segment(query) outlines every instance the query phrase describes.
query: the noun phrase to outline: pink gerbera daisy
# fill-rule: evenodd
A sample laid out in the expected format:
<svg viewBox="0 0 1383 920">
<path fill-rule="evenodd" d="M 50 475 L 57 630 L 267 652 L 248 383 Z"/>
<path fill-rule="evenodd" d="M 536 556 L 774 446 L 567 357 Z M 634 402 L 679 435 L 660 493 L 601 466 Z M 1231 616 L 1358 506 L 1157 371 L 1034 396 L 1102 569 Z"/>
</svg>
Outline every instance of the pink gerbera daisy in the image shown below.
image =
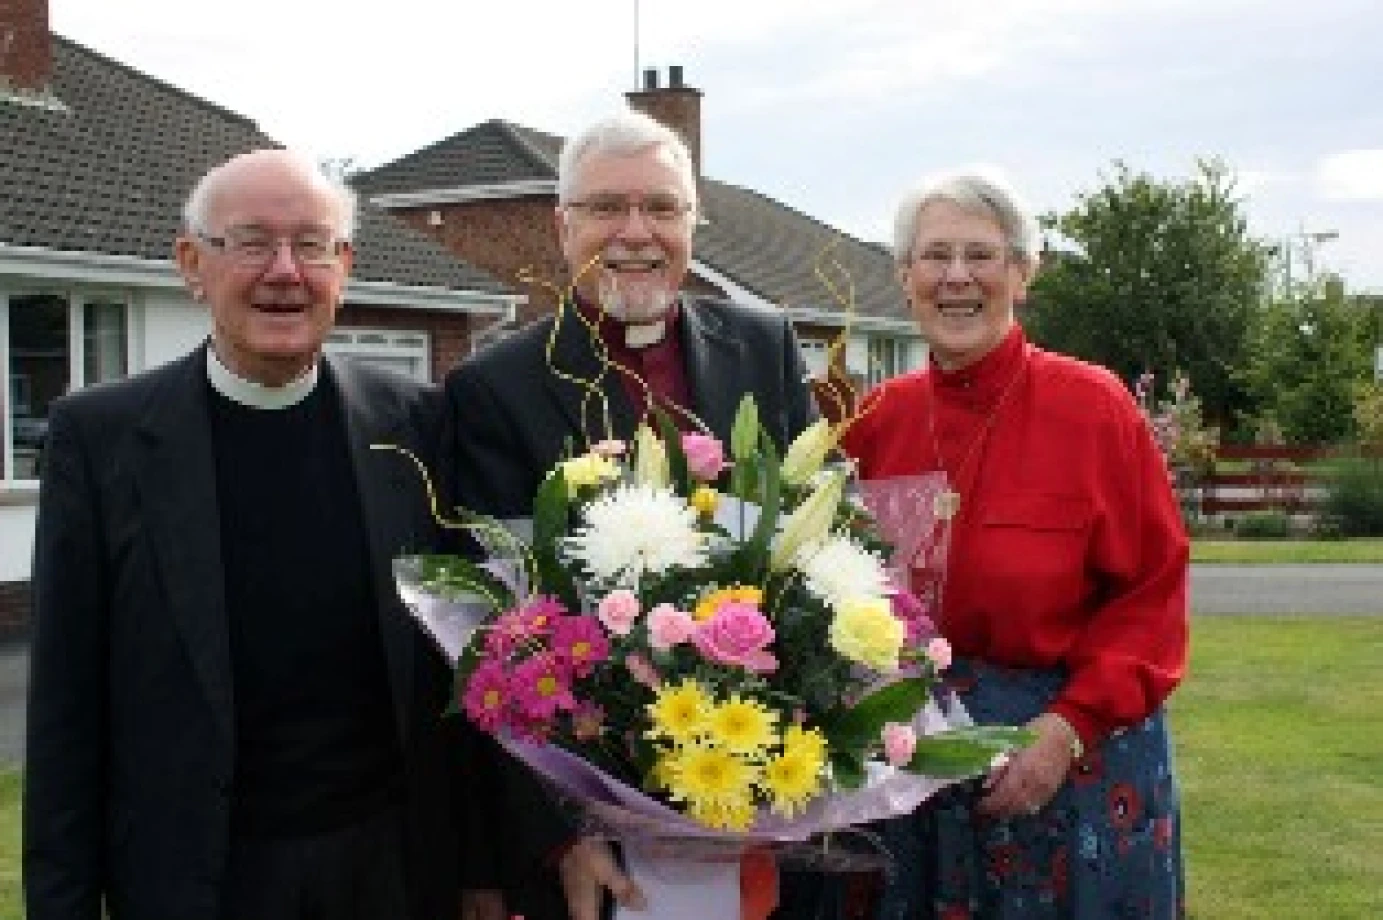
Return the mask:
<svg viewBox="0 0 1383 920">
<path fill-rule="evenodd" d="M 607 659 L 609 652 L 609 644 L 603 629 L 593 618 L 586 616 L 559 616 L 554 620 L 552 635 L 553 650 L 560 662 L 566 666 L 575 677 L 584 678 L 590 674 L 595 665 Z"/>
<path fill-rule="evenodd" d="M 486 660 L 477 667 L 468 680 L 462 704 L 467 716 L 482 730 L 493 733 L 505 722 L 508 681 L 502 665 L 498 661 Z"/>
<path fill-rule="evenodd" d="M 545 723 L 551 721 L 559 709 L 569 711 L 575 708 L 577 702 L 571 692 L 566 670 L 556 656 L 550 653 L 540 653 L 516 665 L 507 689 L 512 693 L 514 707 L 524 718 Z"/>
</svg>

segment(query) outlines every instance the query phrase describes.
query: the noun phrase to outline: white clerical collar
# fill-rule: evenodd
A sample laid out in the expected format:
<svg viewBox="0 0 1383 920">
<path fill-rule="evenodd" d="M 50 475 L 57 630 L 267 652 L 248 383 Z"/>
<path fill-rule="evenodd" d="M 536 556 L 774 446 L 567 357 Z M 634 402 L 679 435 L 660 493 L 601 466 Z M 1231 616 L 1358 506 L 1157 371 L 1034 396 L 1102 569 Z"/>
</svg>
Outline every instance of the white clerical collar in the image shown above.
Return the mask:
<svg viewBox="0 0 1383 920">
<path fill-rule="evenodd" d="M 636 350 L 645 348 L 660 342 L 666 334 L 667 323 L 666 319 L 661 318 L 649 323 L 623 323 L 623 329 L 626 347 Z"/>
<path fill-rule="evenodd" d="M 306 399 L 316 386 L 319 375 L 318 364 L 314 362 L 306 372 L 283 386 L 275 387 L 244 379 L 228 369 L 215 353 L 214 347 L 208 346 L 206 350 L 208 378 L 213 388 L 226 399 L 246 407 L 264 410 L 280 410 L 294 406 Z"/>
</svg>

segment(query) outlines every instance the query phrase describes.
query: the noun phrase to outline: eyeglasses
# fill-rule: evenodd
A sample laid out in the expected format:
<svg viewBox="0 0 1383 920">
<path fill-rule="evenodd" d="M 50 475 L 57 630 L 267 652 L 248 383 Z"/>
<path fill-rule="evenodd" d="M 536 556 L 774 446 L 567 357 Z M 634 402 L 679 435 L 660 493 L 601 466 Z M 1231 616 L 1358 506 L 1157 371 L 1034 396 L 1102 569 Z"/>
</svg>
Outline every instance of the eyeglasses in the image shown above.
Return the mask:
<svg viewBox="0 0 1383 920">
<path fill-rule="evenodd" d="M 613 223 L 625 220 L 632 210 L 637 212 L 650 221 L 659 224 L 670 224 L 683 219 L 693 210 L 693 204 L 682 200 L 673 195 L 651 195 L 641 199 L 633 199 L 618 195 L 595 195 L 585 199 L 567 202 L 565 207 L 580 211 L 592 220 L 605 223 Z"/>
<path fill-rule="evenodd" d="M 286 236 L 277 235 L 255 228 L 228 228 L 223 236 L 211 236 L 200 232 L 196 234 L 202 241 L 224 252 L 237 263 L 245 267 L 256 268 L 266 267 L 273 261 L 281 244 L 287 242 L 293 259 L 298 265 L 308 267 L 326 267 L 338 264 L 346 242 L 325 231 L 309 231 Z"/>
<path fill-rule="evenodd" d="M 915 255 L 915 261 L 919 268 L 930 277 L 942 277 L 953 263 L 959 261 L 968 275 L 975 278 L 987 278 L 995 276 L 1001 272 L 1006 263 L 1006 254 L 1004 248 L 983 244 L 974 244 L 955 249 L 949 246 L 937 245 L 925 247 Z"/>
</svg>

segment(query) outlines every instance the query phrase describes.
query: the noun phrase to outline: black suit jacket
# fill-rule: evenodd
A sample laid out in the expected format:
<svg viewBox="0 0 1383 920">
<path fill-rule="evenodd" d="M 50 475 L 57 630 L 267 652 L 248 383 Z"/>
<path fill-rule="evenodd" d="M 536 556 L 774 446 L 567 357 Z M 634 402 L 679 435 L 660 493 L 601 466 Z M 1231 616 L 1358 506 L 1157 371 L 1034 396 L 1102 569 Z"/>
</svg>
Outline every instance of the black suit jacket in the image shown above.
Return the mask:
<svg viewBox="0 0 1383 920">
<path fill-rule="evenodd" d="M 449 434 L 444 457 L 455 503 L 470 510 L 503 518 L 530 516 L 533 497 L 544 476 L 569 450 L 579 454 L 591 443 L 607 437 L 630 439 L 638 419 L 614 370 L 601 378 L 599 391 L 608 406 L 613 431 L 606 428 L 602 403 L 569 377 L 590 381 L 602 370 L 587 326 L 568 312 L 552 341 L 554 318 L 539 320 L 463 362 L 448 375 L 445 388 Z M 781 450 L 815 415 L 796 336 L 782 311 L 742 306 L 718 300 L 683 296 L 680 327 L 693 412 L 721 439 L 727 440 L 743 394 L 754 394 L 762 424 Z M 474 887 L 508 887 L 512 906 L 533 920 L 566 916 L 555 891 L 535 901 L 535 885 L 523 860 L 542 856 L 571 835 L 571 829 L 529 775 L 472 736 L 471 741 L 485 752 L 474 756 L 471 769 L 482 771 L 496 791 L 482 798 L 494 804 L 485 832 L 471 825 L 469 837 L 476 842 L 505 831 L 510 863 L 495 867 L 487 884 L 473 874 L 466 883 Z M 474 874 L 484 863 L 474 852 L 467 861 Z"/>
<path fill-rule="evenodd" d="M 103 906 L 113 919 L 176 920 L 217 917 L 229 836 L 229 792 L 235 767 L 234 700 L 203 346 L 187 357 L 128 380 L 75 393 L 53 405 L 39 503 L 33 576 L 33 624 L 24 793 L 24 882 L 28 917 L 97 920 Z M 437 730 L 448 687 L 448 670 L 396 597 L 389 560 L 399 552 L 427 547 L 436 539 L 418 475 L 400 455 L 369 449 L 377 441 L 406 445 L 423 456 L 434 441 L 438 394 L 387 372 L 328 359 L 322 370 L 337 382 L 366 527 L 385 659 L 406 771 L 407 863 L 417 919 L 456 916 L 454 830 L 436 816 L 452 809 L 450 781 Z"/>
</svg>

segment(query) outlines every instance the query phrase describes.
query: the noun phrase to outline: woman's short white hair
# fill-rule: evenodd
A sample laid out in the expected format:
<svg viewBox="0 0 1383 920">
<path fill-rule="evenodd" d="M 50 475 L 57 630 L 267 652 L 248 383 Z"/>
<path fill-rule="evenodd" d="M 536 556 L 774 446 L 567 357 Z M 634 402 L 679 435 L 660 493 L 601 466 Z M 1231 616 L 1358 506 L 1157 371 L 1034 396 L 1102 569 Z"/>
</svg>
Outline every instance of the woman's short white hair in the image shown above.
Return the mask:
<svg viewBox="0 0 1383 920">
<path fill-rule="evenodd" d="M 988 167 L 968 167 L 963 169 L 935 174 L 926 178 L 904 195 L 896 211 L 893 249 L 896 262 L 901 265 L 910 262 L 921 210 L 932 203 L 945 202 L 977 215 L 993 219 L 1001 229 L 1012 255 L 1030 264 L 1039 257 L 1040 235 L 1037 223 L 1018 194 L 998 171 Z"/>
<path fill-rule="evenodd" d="M 575 194 L 576 176 L 581 162 L 591 155 L 633 155 L 651 147 L 663 147 L 669 151 L 680 174 L 690 203 L 695 207 L 698 199 L 693 162 L 686 144 L 675 131 L 647 115 L 629 107 L 591 125 L 575 137 L 568 139 L 561 151 L 558 167 L 558 201 L 563 204 L 570 202 Z"/>
<path fill-rule="evenodd" d="M 295 160 L 305 175 L 320 182 L 337 200 L 338 226 L 334 229 L 340 238 L 348 241 L 352 239 L 356 228 L 358 201 L 355 191 L 335 176 L 323 170 L 320 164 L 304 155 L 282 150 L 285 159 Z M 229 167 L 248 154 L 234 158 L 210 170 L 201 177 L 188 195 L 183 208 L 183 221 L 186 228 L 193 233 L 208 233 L 211 229 L 211 206 Z"/>
</svg>

